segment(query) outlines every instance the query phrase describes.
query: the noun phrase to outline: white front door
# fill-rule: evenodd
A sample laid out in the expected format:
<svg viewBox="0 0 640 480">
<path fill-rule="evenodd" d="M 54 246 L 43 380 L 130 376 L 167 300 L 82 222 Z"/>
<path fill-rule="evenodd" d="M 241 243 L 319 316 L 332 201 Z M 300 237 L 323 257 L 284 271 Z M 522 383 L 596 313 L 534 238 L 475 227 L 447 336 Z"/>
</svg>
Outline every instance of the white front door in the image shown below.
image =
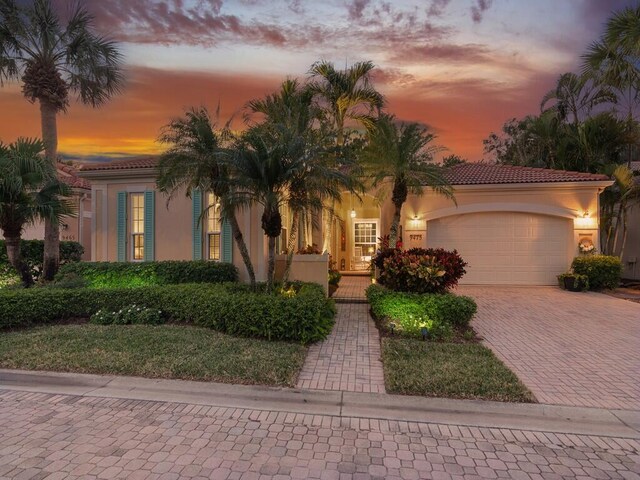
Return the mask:
<svg viewBox="0 0 640 480">
<path fill-rule="evenodd" d="M 357 219 L 353 221 L 353 239 L 352 262 L 352 270 L 365 270 L 369 269 L 371 259 L 377 248 L 379 232 L 379 221 L 376 219 Z"/>
</svg>

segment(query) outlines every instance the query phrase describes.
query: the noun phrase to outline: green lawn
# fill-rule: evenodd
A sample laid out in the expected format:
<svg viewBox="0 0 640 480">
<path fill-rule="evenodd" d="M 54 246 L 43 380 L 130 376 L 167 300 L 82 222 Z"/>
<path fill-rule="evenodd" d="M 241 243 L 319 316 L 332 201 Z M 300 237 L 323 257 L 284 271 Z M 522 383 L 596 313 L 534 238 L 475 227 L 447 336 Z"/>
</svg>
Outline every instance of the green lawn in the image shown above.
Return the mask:
<svg viewBox="0 0 640 480">
<path fill-rule="evenodd" d="M 145 325 L 105 326 L 84 324 L 80 325 L 59 325 L 0 333 L 0 368 L 140 376 L 154 378 L 173 378 L 231 383 L 294 386 L 306 354 L 306 348 L 300 344 L 268 341 L 234 337 L 203 328 L 174 325 L 152 326 Z"/>
<path fill-rule="evenodd" d="M 419 340 L 394 338 L 383 338 L 383 359 L 386 388 L 388 393 L 468 399 L 476 399 L 515 402 L 531 402 L 535 401 L 531 393 L 507 367 L 487 348 L 479 344 L 464 344 L 425 342 Z"/>
</svg>

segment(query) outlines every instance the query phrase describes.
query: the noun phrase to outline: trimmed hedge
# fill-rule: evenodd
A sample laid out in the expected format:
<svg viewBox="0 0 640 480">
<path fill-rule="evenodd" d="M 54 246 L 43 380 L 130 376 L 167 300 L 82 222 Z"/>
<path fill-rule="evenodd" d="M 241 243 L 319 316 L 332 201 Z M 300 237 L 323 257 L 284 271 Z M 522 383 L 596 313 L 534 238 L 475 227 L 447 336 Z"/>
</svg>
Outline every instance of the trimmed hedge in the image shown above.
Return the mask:
<svg viewBox="0 0 640 480">
<path fill-rule="evenodd" d="M 394 323 L 393 332 L 404 336 L 421 337 L 421 329 L 426 326 L 434 339 L 445 339 L 451 336 L 453 327 L 467 327 L 477 310 L 477 306 L 474 300 L 469 297 L 455 295 L 450 293 L 440 294 L 418 294 L 392 291 L 382 286 L 375 284 L 368 287 L 366 293 L 373 315 L 378 321 L 381 327 L 387 331 L 391 331 L 390 323 Z"/>
<path fill-rule="evenodd" d="M 44 250 L 44 240 L 21 240 L 21 252 L 24 259 L 30 269 L 35 281 L 39 278 L 43 268 Z M 65 241 L 60 241 L 60 265 L 68 265 L 72 262 L 79 262 L 84 252 L 84 248 L 79 242 Z M 9 283 L 9 279 L 17 278 L 17 274 L 9 262 L 7 255 L 5 240 L 0 240 L 0 286 L 4 283 Z"/>
<path fill-rule="evenodd" d="M 616 256 L 598 255 L 587 255 L 574 258 L 571 268 L 575 274 L 587 276 L 590 290 L 614 289 L 619 286 L 622 272 L 622 264 L 620 258 Z"/>
<path fill-rule="evenodd" d="M 194 283 L 214 283 L 233 282 L 238 280 L 238 271 L 234 264 L 205 261 L 156 261 L 152 262 L 131 263 L 127 262 L 82 262 L 63 265 L 56 277 L 56 282 L 63 285 L 72 279 L 83 278 L 87 288 L 115 288 Z"/>
<path fill-rule="evenodd" d="M 0 328 L 20 327 L 55 322 L 72 318 L 88 318 L 99 310 L 115 312 L 134 304 L 160 310 L 164 316 L 175 322 L 183 322 L 211 328 L 218 331 L 239 336 L 295 341 L 306 343 L 324 339 L 331 331 L 335 309 L 331 300 L 327 299 L 321 286 L 314 284 L 300 284 L 296 286 L 297 292 L 291 296 L 250 292 L 236 283 L 221 284 L 191 284 L 109 289 L 89 289 L 85 288 L 65 289 L 52 288 L 15 290 L 0 293 Z"/>
</svg>

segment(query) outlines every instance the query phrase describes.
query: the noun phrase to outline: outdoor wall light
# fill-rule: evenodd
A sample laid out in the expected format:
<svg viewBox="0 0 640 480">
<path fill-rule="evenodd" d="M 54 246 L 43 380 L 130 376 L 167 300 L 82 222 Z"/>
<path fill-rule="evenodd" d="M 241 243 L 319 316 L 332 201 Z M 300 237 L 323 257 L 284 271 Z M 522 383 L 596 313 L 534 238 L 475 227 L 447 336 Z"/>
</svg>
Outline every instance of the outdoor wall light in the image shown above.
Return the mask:
<svg viewBox="0 0 640 480">
<path fill-rule="evenodd" d="M 597 228 L 597 218 L 592 218 L 589 211 L 584 211 L 581 216 L 577 216 L 574 220 L 574 225 L 576 229 L 593 229 Z"/>
<path fill-rule="evenodd" d="M 350 217 L 352 218 L 356 218 L 356 213 L 355 209 L 352 209 L 350 213 Z"/>
</svg>

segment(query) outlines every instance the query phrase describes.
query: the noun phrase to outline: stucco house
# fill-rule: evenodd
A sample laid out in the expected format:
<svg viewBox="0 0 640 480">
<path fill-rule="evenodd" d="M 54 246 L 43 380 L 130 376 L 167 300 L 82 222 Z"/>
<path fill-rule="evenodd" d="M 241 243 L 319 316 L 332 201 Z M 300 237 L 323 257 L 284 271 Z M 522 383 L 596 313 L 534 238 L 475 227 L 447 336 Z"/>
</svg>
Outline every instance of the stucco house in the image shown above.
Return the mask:
<svg viewBox="0 0 640 480">
<path fill-rule="evenodd" d="M 73 195 L 71 199 L 75 210 L 75 215 L 63 218 L 60 230 L 60 240 L 65 241 L 75 241 L 81 243 L 84 248 L 83 260 L 88 260 L 92 259 L 91 248 L 92 241 L 91 220 L 92 213 L 91 208 L 91 186 L 87 180 L 78 176 L 77 168 L 63 163 L 58 163 L 57 167 L 58 177 L 72 189 Z M 21 237 L 27 240 L 40 240 L 44 239 L 44 222 L 37 222 L 26 226 Z"/>
<path fill-rule="evenodd" d="M 458 250 L 468 263 L 467 274 L 462 281 L 467 284 L 550 285 L 556 283 L 556 275 L 567 270 L 574 256 L 579 254 L 579 242 L 590 242 L 599 247 L 598 194 L 612 183 L 606 176 L 592 174 L 513 166 L 468 163 L 453 167 L 448 174 L 448 181 L 454 186 L 456 203 L 427 190 L 422 196 L 411 196 L 403 208 L 401 234 L 405 247 L 441 247 Z M 177 195 L 168 203 L 166 197 L 155 190 L 156 158 L 147 157 L 82 166 L 80 174 L 92 184 L 92 261 L 134 261 L 180 259 L 205 259 L 234 262 L 244 276 L 242 261 L 226 224 L 220 222 L 214 207 L 205 222 L 197 222 L 206 204 L 216 205 L 216 198 L 205 193 L 192 196 Z M 360 200 L 345 193 L 337 213 L 329 250 L 341 271 L 365 270 L 378 245 L 378 237 L 388 232 L 393 212 L 390 200 L 380 203 L 370 194 Z M 240 214 L 238 219 L 251 254 L 258 279 L 265 279 L 267 243 L 260 226 L 260 212 L 255 208 Z M 315 243 L 321 244 L 322 232 L 315 230 L 312 235 Z M 284 227 L 288 230 L 288 216 L 284 215 Z"/>
</svg>

